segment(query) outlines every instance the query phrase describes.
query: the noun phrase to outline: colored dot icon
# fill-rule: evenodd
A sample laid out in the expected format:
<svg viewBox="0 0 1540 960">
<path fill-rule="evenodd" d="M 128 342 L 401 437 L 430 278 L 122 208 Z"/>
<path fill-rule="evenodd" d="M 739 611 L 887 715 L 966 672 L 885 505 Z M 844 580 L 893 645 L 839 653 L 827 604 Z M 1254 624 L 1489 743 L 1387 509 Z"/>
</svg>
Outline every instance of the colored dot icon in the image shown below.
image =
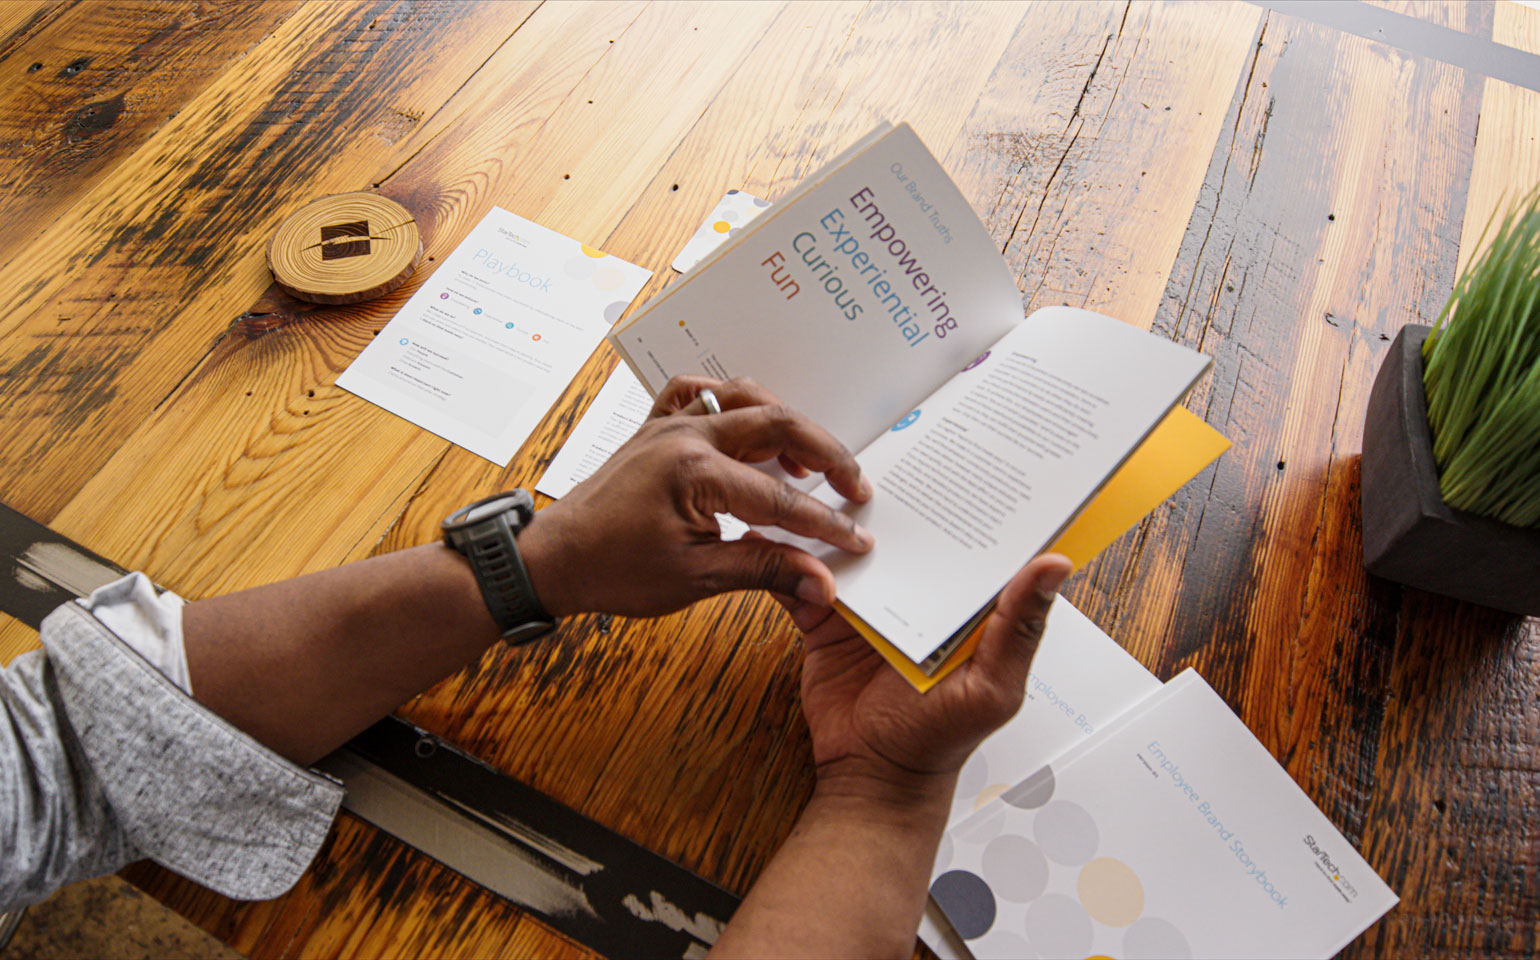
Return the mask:
<svg viewBox="0 0 1540 960">
<path fill-rule="evenodd" d="M 513 329 L 515 325 L 513 322 L 505 322 L 505 329 Z"/>
<path fill-rule="evenodd" d="M 448 300 L 449 296 L 448 292 L 443 292 L 439 295 L 441 300 Z"/>
<path fill-rule="evenodd" d="M 481 315 L 483 312 L 483 308 L 477 307 L 473 309 L 473 315 Z"/>
<path fill-rule="evenodd" d="M 536 333 L 532 335 L 532 340 L 537 342 L 541 340 L 542 336 Z"/>
<path fill-rule="evenodd" d="M 724 234 L 729 232 L 731 228 L 731 224 L 725 220 L 718 220 L 712 224 L 712 228 L 715 232 Z"/>
<path fill-rule="evenodd" d="M 915 409 L 900 420 L 890 429 L 890 432 L 896 432 L 907 428 L 917 421 L 920 417 L 921 413 L 921 409 Z"/>
<path fill-rule="evenodd" d="M 409 346 L 410 340 L 404 337 L 399 340 L 399 344 L 403 346 Z"/>
</svg>

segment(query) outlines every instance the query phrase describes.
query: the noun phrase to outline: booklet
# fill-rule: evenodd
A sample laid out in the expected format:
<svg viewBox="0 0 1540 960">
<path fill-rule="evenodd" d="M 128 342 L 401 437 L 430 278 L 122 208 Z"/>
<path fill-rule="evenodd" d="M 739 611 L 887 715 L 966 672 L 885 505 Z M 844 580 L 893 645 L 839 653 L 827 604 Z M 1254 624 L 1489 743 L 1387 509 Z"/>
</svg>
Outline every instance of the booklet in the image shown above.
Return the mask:
<svg viewBox="0 0 1540 960">
<path fill-rule="evenodd" d="M 499 465 L 505 467 L 652 273 L 495 206 L 469 233 L 336 381 L 341 387 Z"/>
<path fill-rule="evenodd" d="M 933 876 L 930 896 L 975 957 L 1061 956 L 1330 958 L 1393 906 L 1398 899 L 1201 677 L 1189 670 L 947 832 Z"/>
<path fill-rule="evenodd" d="M 874 532 L 879 546 L 862 558 L 768 530 L 821 556 L 835 572 L 840 610 L 880 648 L 891 646 L 922 676 L 935 677 L 961 660 L 952 657 L 1021 563 L 1051 544 L 1165 417 L 1209 363 L 1203 355 L 1113 319 L 1067 307 L 1046 308 L 1023 320 L 1016 282 L 966 201 L 910 128 L 882 126 L 710 254 L 610 336 L 620 353 L 654 394 L 674 374 L 751 375 L 852 448 L 878 490 L 871 503 L 856 507 L 822 486 L 811 493 L 848 512 Z"/>
<path fill-rule="evenodd" d="M 1060 597 L 1052 607 L 1029 674 L 1024 703 L 1013 719 L 986 738 L 969 758 L 958 779 L 948 826 L 955 826 L 1033 772 L 1046 765 L 1161 688 L 1159 680 L 1067 600 Z M 950 930 L 934 902 L 929 901 L 917 935 L 943 960 L 965 960 L 969 952 Z"/>
</svg>

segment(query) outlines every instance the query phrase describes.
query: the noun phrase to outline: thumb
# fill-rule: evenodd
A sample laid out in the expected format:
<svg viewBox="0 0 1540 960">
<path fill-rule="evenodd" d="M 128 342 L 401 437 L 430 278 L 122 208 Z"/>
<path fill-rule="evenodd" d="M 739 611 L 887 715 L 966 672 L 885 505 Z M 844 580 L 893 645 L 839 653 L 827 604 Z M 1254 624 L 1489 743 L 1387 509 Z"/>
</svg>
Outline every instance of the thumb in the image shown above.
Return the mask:
<svg viewBox="0 0 1540 960">
<path fill-rule="evenodd" d="M 1034 559 L 1021 569 L 1001 593 L 998 604 L 988 619 L 973 661 L 992 682 L 1000 684 L 1003 689 L 1017 691 L 1024 688 L 1030 666 L 1042 637 L 1048 613 L 1059 586 L 1073 571 L 1072 561 L 1060 554 L 1044 554 Z"/>
<path fill-rule="evenodd" d="M 820 560 L 800 548 L 758 537 L 747 537 L 741 540 L 710 545 L 712 580 L 715 590 L 762 589 L 797 598 L 805 602 L 827 607 L 832 604 L 835 597 L 835 583 L 832 573 Z"/>
</svg>

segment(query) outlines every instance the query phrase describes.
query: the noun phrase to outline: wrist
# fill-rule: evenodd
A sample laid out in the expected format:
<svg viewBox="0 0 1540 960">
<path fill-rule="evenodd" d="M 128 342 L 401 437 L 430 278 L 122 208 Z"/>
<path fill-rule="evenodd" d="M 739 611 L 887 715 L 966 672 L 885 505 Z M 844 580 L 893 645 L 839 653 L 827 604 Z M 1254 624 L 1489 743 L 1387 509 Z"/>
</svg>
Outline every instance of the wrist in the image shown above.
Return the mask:
<svg viewBox="0 0 1540 960">
<path fill-rule="evenodd" d="M 955 793 L 957 777 L 956 771 L 932 772 L 912 770 L 881 760 L 857 757 L 846 757 L 819 764 L 814 796 L 826 802 L 859 808 L 889 816 L 927 818 L 938 814 L 944 819 Z"/>
<path fill-rule="evenodd" d="M 589 607 L 580 596 L 581 572 L 573 569 L 570 560 L 570 543 L 562 532 L 559 514 L 549 507 L 536 513 L 533 519 L 516 537 L 516 546 L 537 599 L 547 613 L 556 618 L 587 612 Z"/>
</svg>

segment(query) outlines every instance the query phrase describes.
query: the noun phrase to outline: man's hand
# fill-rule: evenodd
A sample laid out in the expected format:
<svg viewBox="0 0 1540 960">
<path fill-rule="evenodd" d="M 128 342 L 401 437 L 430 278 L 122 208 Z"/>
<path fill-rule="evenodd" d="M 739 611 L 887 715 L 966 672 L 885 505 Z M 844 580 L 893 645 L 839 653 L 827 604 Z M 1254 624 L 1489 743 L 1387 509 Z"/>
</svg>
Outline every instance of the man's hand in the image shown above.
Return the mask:
<svg viewBox="0 0 1540 960">
<path fill-rule="evenodd" d="M 802 685 L 803 708 L 810 728 L 821 787 L 906 792 L 940 782 L 949 795 L 952 778 L 978 743 L 1015 714 L 1023 699 L 1027 676 L 1055 591 L 1073 569 L 1069 559 L 1051 553 L 1032 560 L 1007 586 L 986 623 L 975 655 L 925 695 L 919 694 L 871 648 L 842 617 L 826 606 L 780 597 L 807 638 Z"/>
<path fill-rule="evenodd" d="M 772 394 L 750 381 L 691 377 L 672 380 L 658 398 L 648 422 L 595 473 L 558 502 L 543 510 L 519 537 L 519 547 L 539 599 L 554 616 L 592 610 L 634 616 L 661 615 L 713 594 L 736 589 L 763 588 L 825 606 L 835 597 L 833 576 L 822 562 L 796 547 L 755 538 L 729 543 L 721 541 L 715 513 L 730 513 L 751 524 L 773 525 L 859 554 L 872 548 L 872 536 L 848 517 L 748 464 L 777 460 L 793 475 L 822 472 L 838 493 L 862 503 L 872 494 L 849 450 L 809 419 L 781 405 Z M 724 412 L 708 416 L 697 396 L 704 386 L 714 390 Z"/>
<path fill-rule="evenodd" d="M 818 767 L 818 784 L 794 829 L 736 913 L 711 953 L 718 957 L 910 956 L 960 766 L 980 740 L 1014 715 L 1023 698 L 1027 675 L 1055 591 L 1072 569 L 1068 559 L 1047 554 L 1032 561 L 1007 586 L 986 624 L 975 656 L 923 696 L 915 691 L 836 613 L 824 605 L 780 597 L 807 638 L 801 695 Z"/>
</svg>

